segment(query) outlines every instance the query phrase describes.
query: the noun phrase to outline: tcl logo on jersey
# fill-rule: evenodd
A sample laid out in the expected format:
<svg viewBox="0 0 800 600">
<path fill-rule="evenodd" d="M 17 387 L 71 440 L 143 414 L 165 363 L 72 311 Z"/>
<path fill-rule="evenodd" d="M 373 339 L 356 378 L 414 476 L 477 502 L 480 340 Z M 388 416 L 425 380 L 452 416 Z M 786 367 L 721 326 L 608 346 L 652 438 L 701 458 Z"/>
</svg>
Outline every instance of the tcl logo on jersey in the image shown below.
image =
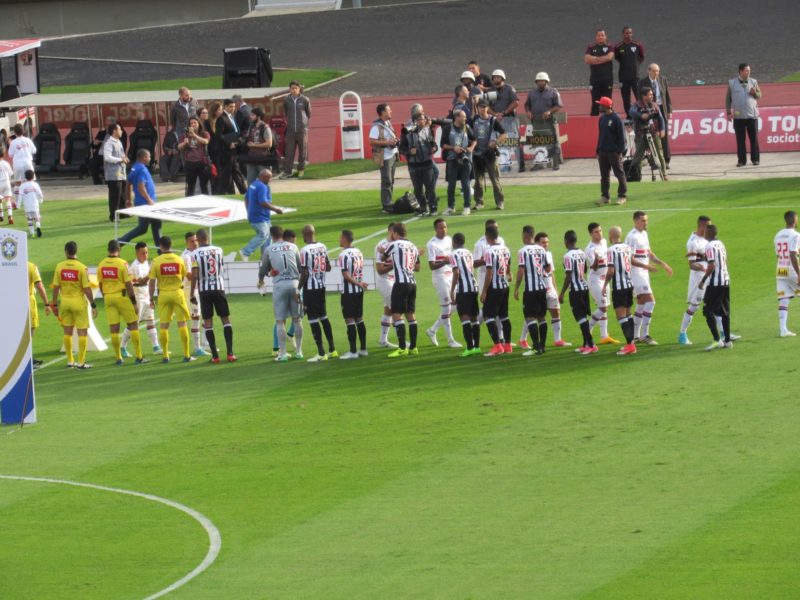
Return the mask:
<svg viewBox="0 0 800 600">
<path fill-rule="evenodd" d="M 175 276 L 180 275 L 180 265 L 176 263 L 164 263 L 160 265 L 160 272 L 162 276 Z"/>
<path fill-rule="evenodd" d="M 77 282 L 79 279 L 79 271 L 72 269 L 66 269 L 61 271 L 61 280 L 66 281 Z"/>
<path fill-rule="evenodd" d="M 112 267 L 103 267 L 101 270 L 101 277 L 104 279 L 118 279 L 119 271 L 117 267 Z"/>
</svg>

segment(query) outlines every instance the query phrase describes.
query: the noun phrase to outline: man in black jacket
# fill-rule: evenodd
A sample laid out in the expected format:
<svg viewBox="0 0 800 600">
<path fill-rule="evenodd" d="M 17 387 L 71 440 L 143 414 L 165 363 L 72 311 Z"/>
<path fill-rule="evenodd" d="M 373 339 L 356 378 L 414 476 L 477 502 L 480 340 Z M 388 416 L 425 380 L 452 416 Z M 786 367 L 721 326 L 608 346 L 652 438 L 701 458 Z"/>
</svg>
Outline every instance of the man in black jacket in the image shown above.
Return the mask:
<svg viewBox="0 0 800 600">
<path fill-rule="evenodd" d="M 596 151 L 601 175 L 601 197 L 595 204 L 600 205 L 609 205 L 610 177 L 610 172 L 612 169 L 618 182 L 617 204 L 624 204 L 627 199 L 627 183 L 622 164 L 622 157 L 625 152 L 625 134 L 623 122 L 613 109 L 613 103 L 610 97 L 602 97 L 597 102 L 602 114 L 598 120 L 599 133 Z"/>
<path fill-rule="evenodd" d="M 658 64 L 653 63 L 648 66 L 648 75 L 639 80 L 639 97 L 641 97 L 641 90 L 644 86 L 653 89 L 654 99 L 659 108 L 664 124 L 665 135 L 661 140 L 664 157 L 668 170 L 671 157 L 669 143 L 669 122 L 672 117 L 672 106 L 669 88 L 666 78 L 660 75 L 660 68 Z"/>
<path fill-rule="evenodd" d="M 222 171 L 220 175 L 220 192 L 226 194 L 234 193 L 234 184 L 241 195 L 248 189 L 236 158 L 239 145 L 243 135 L 236 123 L 234 113 L 237 104 L 232 98 L 223 102 L 223 112 L 216 122 L 216 134 L 220 142 Z"/>
<path fill-rule="evenodd" d="M 413 124 L 409 127 L 403 129 L 398 150 L 407 159 L 409 175 L 413 185 L 415 197 L 420 206 L 421 215 L 437 215 L 437 201 L 435 189 L 435 169 L 433 161 L 433 155 L 437 149 L 429 120 L 421 110 L 413 114 Z"/>
</svg>

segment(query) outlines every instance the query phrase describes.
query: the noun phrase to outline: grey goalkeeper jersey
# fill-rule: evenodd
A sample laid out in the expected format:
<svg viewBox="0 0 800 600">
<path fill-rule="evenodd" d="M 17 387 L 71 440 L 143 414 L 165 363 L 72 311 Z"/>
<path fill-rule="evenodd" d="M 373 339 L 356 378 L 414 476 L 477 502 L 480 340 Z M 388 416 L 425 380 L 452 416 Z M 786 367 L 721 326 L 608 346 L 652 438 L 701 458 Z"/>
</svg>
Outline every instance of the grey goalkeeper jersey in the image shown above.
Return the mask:
<svg viewBox="0 0 800 600">
<path fill-rule="evenodd" d="M 298 247 L 293 243 L 282 241 L 278 241 L 271 244 L 263 253 L 259 271 L 259 279 L 263 279 L 266 276 L 272 277 L 274 283 L 285 281 L 299 280 L 300 276 L 299 268 L 300 260 L 300 255 Z"/>
</svg>

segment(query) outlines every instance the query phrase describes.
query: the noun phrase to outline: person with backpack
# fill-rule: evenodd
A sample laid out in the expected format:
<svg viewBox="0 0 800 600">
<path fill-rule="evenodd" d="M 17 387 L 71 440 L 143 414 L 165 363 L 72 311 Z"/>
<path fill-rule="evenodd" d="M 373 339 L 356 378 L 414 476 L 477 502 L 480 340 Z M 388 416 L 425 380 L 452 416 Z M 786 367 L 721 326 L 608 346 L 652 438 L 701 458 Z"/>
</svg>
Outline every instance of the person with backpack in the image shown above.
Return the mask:
<svg viewBox="0 0 800 600">
<path fill-rule="evenodd" d="M 484 204 L 483 200 L 486 174 L 492 184 L 495 203 L 498 210 L 502 210 L 504 206 L 504 197 L 497 160 L 498 154 L 497 146 L 506 138 L 506 132 L 502 125 L 489 111 L 489 102 L 482 97 L 477 103 L 478 113 L 470 122 L 477 141 L 473 154 L 475 182 L 474 186 L 476 210 L 483 208 Z"/>
</svg>

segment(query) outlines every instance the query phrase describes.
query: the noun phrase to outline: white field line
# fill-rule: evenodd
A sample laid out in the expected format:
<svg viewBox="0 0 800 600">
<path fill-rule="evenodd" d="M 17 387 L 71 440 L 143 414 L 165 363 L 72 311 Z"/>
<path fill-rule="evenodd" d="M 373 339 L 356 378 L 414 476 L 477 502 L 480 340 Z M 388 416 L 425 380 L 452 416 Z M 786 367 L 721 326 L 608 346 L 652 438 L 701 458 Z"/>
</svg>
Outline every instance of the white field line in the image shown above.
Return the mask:
<svg viewBox="0 0 800 600">
<path fill-rule="evenodd" d="M 209 541 L 209 548 L 202 562 L 186 575 L 165 588 L 147 596 L 144 600 L 155 600 L 181 587 L 208 569 L 215 560 L 220 552 L 222 541 L 220 532 L 210 519 L 201 513 L 187 506 L 172 500 L 158 496 L 129 490 L 67 480 L 49 478 L 7 475 L 0 475 L 0 479 L 56 484 L 72 486 L 132 496 L 159 503 L 177 510 L 191 517 L 201 525 L 208 535 Z"/>
</svg>

